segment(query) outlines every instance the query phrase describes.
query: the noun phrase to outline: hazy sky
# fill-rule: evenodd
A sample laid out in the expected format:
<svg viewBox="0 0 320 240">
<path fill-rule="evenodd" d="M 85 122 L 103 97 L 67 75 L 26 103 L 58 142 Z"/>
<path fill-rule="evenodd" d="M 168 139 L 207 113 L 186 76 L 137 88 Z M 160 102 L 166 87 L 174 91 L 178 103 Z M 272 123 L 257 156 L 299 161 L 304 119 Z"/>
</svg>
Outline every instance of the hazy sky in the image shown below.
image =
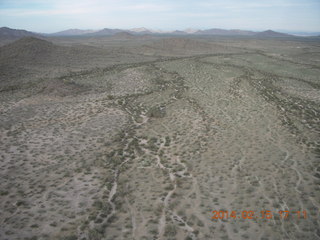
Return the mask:
<svg viewBox="0 0 320 240">
<path fill-rule="evenodd" d="M 320 32 L 320 0 L 202 0 L 99 0 L 0 0 L 0 25 L 40 32 L 53 32 L 71 28 L 90 29 L 113 28 L 126 28 L 143 27 L 167 30 L 191 28 L 197 28 L 202 29 L 215 28 L 261 30 L 271 29 L 276 30 L 303 31 L 315 31 Z"/>
</svg>

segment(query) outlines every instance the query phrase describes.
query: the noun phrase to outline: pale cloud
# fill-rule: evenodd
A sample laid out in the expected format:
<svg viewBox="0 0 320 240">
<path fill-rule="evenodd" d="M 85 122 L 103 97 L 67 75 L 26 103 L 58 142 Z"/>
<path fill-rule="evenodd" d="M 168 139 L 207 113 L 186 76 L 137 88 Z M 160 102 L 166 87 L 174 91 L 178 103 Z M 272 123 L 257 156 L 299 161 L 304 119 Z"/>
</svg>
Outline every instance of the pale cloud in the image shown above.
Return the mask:
<svg viewBox="0 0 320 240">
<path fill-rule="evenodd" d="M 207 1 L 199 3 L 201 6 L 206 7 L 214 8 L 229 9 L 245 9 L 266 8 L 270 8 L 289 7 L 297 7 L 308 6 L 312 5 L 310 3 L 301 1 L 302 2 L 284 1 L 266 1 L 268 2 L 262 1 L 242 1 L 242 2 L 232 0 L 234 1 L 223 1 L 225 2 L 217 1 Z"/>
<path fill-rule="evenodd" d="M 5 16 L 39 16 L 44 15 L 42 16 L 59 15 L 76 15 L 85 13 L 88 11 L 85 9 L 74 8 L 72 9 L 62 9 L 42 10 L 34 10 L 16 9 L 12 9 L 0 10 L 0 15 Z"/>
<path fill-rule="evenodd" d="M 168 11 L 173 10 L 172 6 L 168 5 L 164 5 L 150 4 L 136 4 L 138 5 L 126 6 L 119 8 L 119 10 L 133 10 L 150 11 Z"/>
<path fill-rule="evenodd" d="M 272 28 L 308 30 L 312 30 L 319 31 L 320 21 L 320 0 L 222 0 L 111 0 L 0 0 L 0 22 L 5 26 L 41 31 L 49 31 L 54 29 L 61 30 L 65 28 L 99 28 L 103 27 L 118 28 L 122 28 L 142 26 L 151 28 L 174 29 L 181 29 L 190 27 L 205 28 L 234 28 L 267 29 Z"/>
<path fill-rule="evenodd" d="M 3 8 L 0 7 L 0 14 L 8 16 L 49 15 L 66 15 L 89 14 L 100 14 L 109 12 L 122 11 L 129 11 L 133 12 L 135 11 L 140 12 L 138 11 L 158 12 L 169 11 L 173 9 L 170 4 L 161 4 L 161 5 L 153 3 L 137 3 L 133 4 L 129 1 L 113 0 L 105 1 L 99 0 L 83 1 L 85 0 L 79 1 L 74 0 L 68 1 L 57 0 L 55 1 L 45 1 L 45 2 L 48 7 L 41 9 L 35 9 L 26 7 L 22 8 L 18 6 L 21 1 L 15 0 L 10 4 L 15 3 L 13 4 L 17 6 L 9 9 Z M 33 0 L 29 2 L 30 5 L 43 3 L 44 1 Z"/>
<path fill-rule="evenodd" d="M 67 1 L 69 2 L 59 0 L 55 1 L 43 1 L 35 0 L 29 1 L 29 5 L 24 5 L 18 4 L 24 2 L 17 0 L 15 0 L 9 3 L 14 5 L 9 8 L 0 7 L 0 14 L 8 16 L 30 16 L 35 15 L 37 16 L 42 15 L 46 16 L 55 15 L 74 15 L 83 14 L 87 12 L 91 12 L 92 13 L 100 9 L 91 5 L 87 2 L 81 1 Z M 45 3 L 45 6 L 40 4 Z"/>
</svg>

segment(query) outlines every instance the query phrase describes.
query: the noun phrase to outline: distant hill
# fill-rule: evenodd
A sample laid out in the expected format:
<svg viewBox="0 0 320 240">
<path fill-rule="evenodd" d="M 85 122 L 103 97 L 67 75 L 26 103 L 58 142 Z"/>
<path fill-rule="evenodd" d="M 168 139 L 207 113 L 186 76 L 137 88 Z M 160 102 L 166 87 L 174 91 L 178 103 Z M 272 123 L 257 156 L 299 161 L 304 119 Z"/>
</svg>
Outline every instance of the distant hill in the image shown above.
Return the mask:
<svg viewBox="0 0 320 240">
<path fill-rule="evenodd" d="M 167 34 L 178 35 L 184 35 L 188 34 L 188 33 L 184 31 L 183 31 L 178 30 L 174 31 L 170 33 Z"/>
<path fill-rule="evenodd" d="M 145 34 L 153 34 L 158 32 L 151 30 L 150 30 L 146 28 L 142 27 L 140 28 L 134 28 L 129 30 L 125 30 L 128 32 L 134 34 L 140 34 L 138 35 Z"/>
<path fill-rule="evenodd" d="M 142 40 L 151 39 L 155 36 L 153 36 L 149 34 L 133 34 L 126 32 L 120 32 L 115 34 L 110 38 L 117 40 L 131 40 L 138 39 Z"/>
<path fill-rule="evenodd" d="M 147 28 L 142 27 L 138 28 L 133 28 L 128 31 L 134 32 L 138 32 L 136 33 L 149 31 Z"/>
<path fill-rule="evenodd" d="M 237 35 L 242 35 L 251 36 L 255 34 L 257 32 L 245 30 L 233 29 L 228 31 L 231 33 Z"/>
<path fill-rule="evenodd" d="M 146 35 L 153 34 L 157 34 L 159 33 L 151 31 L 147 30 L 147 31 L 136 32 L 128 30 L 125 32 L 128 32 L 135 35 Z"/>
<path fill-rule="evenodd" d="M 117 33 L 123 32 L 125 30 L 117 29 L 113 29 L 106 28 L 102 29 L 102 30 L 91 33 L 85 34 L 87 36 L 108 36 L 113 35 Z"/>
<path fill-rule="evenodd" d="M 153 30 L 142 27 L 140 28 L 135 28 L 127 30 L 128 29 L 116 29 L 106 28 L 97 31 L 91 30 L 71 29 L 51 34 L 44 34 L 51 36 L 92 36 L 90 37 L 99 36 L 112 36 L 118 33 L 125 32 L 134 35 L 157 35 L 161 34 L 170 35 L 204 35 L 225 36 L 246 36 L 269 37 L 284 37 L 293 36 L 285 33 L 276 32 L 271 30 L 260 32 L 256 32 L 247 30 L 233 29 L 228 30 L 224 29 L 215 28 L 203 30 L 191 29 L 179 30 L 169 31 Z"/>
<path fill-rule="evenodd" d="M 82 35 L 97 32 L 94 30 L 89 30 L 73 29 L 70 29 L 66 30 L 50 34 L 47 35 L 54 36 L 78 36 Z"/>
<path fill-rule="evenodd" d="M 294 36 L 289 34 L 277 32 L 271 30 L 267 30 L 267 31 L 260 32 L 255 34 L 255 36 L 260 37 L 287 37 Z"/>
<path fill-rule="evenodd" d="M 0 47 L 0 91 L 15 86 L 15 87 L 27 82 L 33 82 L 40 78 L 47 78 L 60 76 L 62 74 L 67 74 L 69 66 L 79 69 L 89 69 L 93 66 L 105 65 L 105 60 L 108 55 L 108 51 L 103 49 L 84 45 L 71 46 L 62 46 L 56 45 L 48 41 L 33 37 L 26 37 Z"/>
<path fill-rule="evenodd" d="M 41 36 L 35 33 L 24 30 L 17 29 L 13 29 L 6 27 L 1 27 L 0 30 L 0 40 L 15 40 L 20 38 L 32 36 L 34 37 L 38 37 Z"/>
<path fill-rule="evenodd" d="M 265 37 L 288 37 L 293 36 L 285 33 L 276 32 L 271 30 L 269 30 L 261 32 L 257 32 L 244 30 L 234 29 L 229 30 L 221 29 L 213 28 L 215 29 L 201 30 L 196 32 L 193 34 L 200 35 L 208 35 L 227 36 L 246 36 Z"/>
<path fill-rule="evenodd" d="M 214 29 L 200 30 L 194 33 L 194 34 L 201 35 L 218 35 L 227 36 L 238 35 L 251 36 L 255 35 L 255 32 L 251 31 L 241 30 L 234 29 L 230 30 L 221 29 L 213 28 Z"/>
<path fill-rule="evenodd" d="M 119 32 L 115 34 L 111 37 L 117 39 L 133 39 L 137 37 L 135 36 L 134 35 L 127 32 Z"/>
<path fill-rule="evenodd" d="M 188 28 L 182 31 L 189 34 L 191 34 L 195 33 L 201 30 L 198 29 Z"/>
<path fill-rule="evenodd" d="M 296 36 L 306 37 L 319 36 L 320 34 L 320 32 L 311 32 L 295 31 L 284 31 L 284 33 L 285 33 Z"/>
</svg>

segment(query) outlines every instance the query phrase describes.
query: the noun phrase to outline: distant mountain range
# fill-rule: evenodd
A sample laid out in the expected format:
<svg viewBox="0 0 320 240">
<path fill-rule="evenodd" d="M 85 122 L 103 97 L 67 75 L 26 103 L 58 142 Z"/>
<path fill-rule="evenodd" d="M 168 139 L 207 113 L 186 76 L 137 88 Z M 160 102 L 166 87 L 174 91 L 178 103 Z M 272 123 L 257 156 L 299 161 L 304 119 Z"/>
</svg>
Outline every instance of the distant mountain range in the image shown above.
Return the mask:
<svg viewBox="0 0 320 240">
<path fill-rule="evenodd" d="M 13 40 L 25 37 L 38 37 L 41 36 L 35 33 L 24 30 L 13 29 L 6 27 L 1 27 L 0 30 L 0 40 Z"/>
<path fill-rule="evenodd" d="M 294 36 L 289 34 L 277 32 L 271 30 L 267 30 L 267 31 L 256 33 L 255 36 L 260 37 L 287 37 Z"/>
<path fill-rule="evenodd" d="M 262 32 L 258 32 L 243 30 L 236 29 L 228 30 L 215 28 L 211 29 L 204 30 L 192 29 L 181 30 L 169 31 L 153 30 L 145 28 L 136 28 L 127 30 L 125 29 L 115 29 L 103 28 L 105 29 L 95 31 L 87 32 L 90 30 L 85 30 L 73 29 L 51 34 L 48 36 L 68 36 L 72 35 L 77 36 L 81 35 L 84 36 L 109 36 L 114 35 L 121 32 L 125 32 L 134 35 L 176 35 L 208 35 L 231 36 L 249 36 L 270 37 L 287 37 L 291 35 L 282 33 L 269 30 Z"/>
<path fill-rule="evenodd" d="M 256 34 L 256 32 L 243 30 L 236 30 L 238 29 L 229 30 L 213 28 L 214 29 L 200 30 L 198 31 L 193 34 L 202 35 L 222 35 L 226 36 L 237 35 L 248 36 L 252 36 Z"/>
<path fill-rule="evenodd" d="M 88 34 L 95 32 L 94 30 L 88 30 L 72 29 L 68 29 L 68 30 L 57 32 L 52 34 L 48 34 L 48 35 L 55 36 L 77 36 L 81 35 Z"/>
<path fill-rule="evenodd" d="M 142 27 L 141 28 L 125 29 L 117 29 L 105 28 L 101 30 L 88 30 L 72 29 L 56 33 L 48 34 L 50 36 L 72 36 L 70 35 L 78 36 L 82 35 L 83 36 L 109 36 L 114 35 L 121 32 L 125 32 L 134 35 L 206 35 L 227 36 L 245 36 L 268 37 L 285 37 L 296 36 L 293 34 L 284 33 L 270 30 L 260 32 L 254 31 L 235 29 L 228 30 L 224 29 L 215 28 L 203 30 L 195 29 L 176 30 L 172 31 L 166 31 L 149 29 Z M 312 37 L 312 34 L 307 35 Z"/>
<path fill-rule="evenodd" d="M 286 37 L 295 36 L 285 33 L 283 33 L 270 30 L 259 32 L 245 30 L 233 29 L 230 30 L 214 28 L 205 30 L 192 29 L 169 31 L 153 30 L 145 28 L 121 29 L 115 29 L 105 28 L 101 30 L 91 30 L 71 29 L 49 34 L 36 33 L 24 30 L 11 29 L 3 26 L 0 30 L 0 39 L 12 40 L 17 39 L 24 37 L 28 37 L 55 36 L 86 36 L 90 37 L 99 36 L 112 36 L 119 33 L 127 33 L 133 35 L 196 35 L 229 36 L 242 36 L 265 37 L 269 37 L 273 38 L 282 37 Z"/>
<path fill-rule="evenodd" d="M 320 32 L 311 32 L 295 31 L 293 32 L 289 31 L 285 31 L 286 33 L 297 36 L 303 36 L 308 37 L 308 36 L 312 37 L 317 36 L 319 37 L 320 36 Z M 282 32 L 281 30 L 280 32 Z"/>
</svg>

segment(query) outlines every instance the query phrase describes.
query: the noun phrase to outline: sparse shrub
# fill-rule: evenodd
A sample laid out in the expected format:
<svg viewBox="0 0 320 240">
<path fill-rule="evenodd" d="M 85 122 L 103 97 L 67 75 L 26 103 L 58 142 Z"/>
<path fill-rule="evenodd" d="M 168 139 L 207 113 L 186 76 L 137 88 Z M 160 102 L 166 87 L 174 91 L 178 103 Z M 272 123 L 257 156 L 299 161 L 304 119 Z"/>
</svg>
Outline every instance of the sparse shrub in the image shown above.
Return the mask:
<svg viewBox="0 0 320 240">
<path fill-rule="evenodd" d="M 166 136 L 165 139 L 165 146 L 169 147 L 168 146 L 170 145 L 171 141 L 170 137 L 168 136 Z"/>
<path fill-rule="evenodd" d="M 150 117 L 157 118 L 161 118 L 165 117 L 166 113 L 166 109 L 165 106 L 156 106 L 154 107 L 153 107 L 149 110 L 147 115 Z"/>
<path fill-rule="evenodd" d="M 34 224 L 29 227 L 33 228 L 38 228 L 40 226 L 38 224 Z"/>
<path fill-rule="evenodd" d="M 165 236 L 175 236 L 177 232 L 176 226 L 174 225 L 167 225 L 165 229 Z"/>
<path fill-rule="evenodd" d="M 57 223 L 56 222 L 52 222 L 51 224 L 50 222 L 50 226 L 55 227 L 57 226 Z"/>
<path fill-rule="evenodd" d="M 76 240 L 79 238 L 75 235 L 69 235 L 71 236 L 64 237 L 63 240 Z"/>
</svg>

